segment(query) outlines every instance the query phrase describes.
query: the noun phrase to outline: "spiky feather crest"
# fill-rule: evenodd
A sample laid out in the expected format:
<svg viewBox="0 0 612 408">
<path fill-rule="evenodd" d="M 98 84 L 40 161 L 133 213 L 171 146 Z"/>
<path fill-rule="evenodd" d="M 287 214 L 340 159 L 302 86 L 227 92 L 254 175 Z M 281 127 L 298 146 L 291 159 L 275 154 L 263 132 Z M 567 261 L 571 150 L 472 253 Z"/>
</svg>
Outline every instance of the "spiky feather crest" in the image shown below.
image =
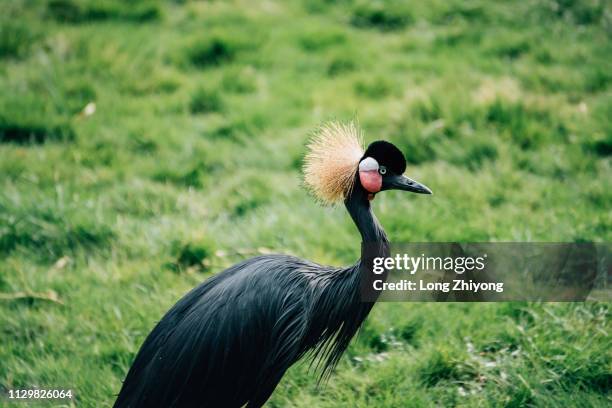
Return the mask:
<svg viewBox="0 0 612 408">
<path fill-rule="evenodd" d="M 304 180 L 306 186 L 318 200 L 325 204 L 335 204 L 345 199 L 352 190 L 359 161 L 364 154 L 362 133 L 354 122 L 345 123 L 328 122 L 318 129 L 307 145 L 308 151 L 305 157 L 303 168 Z"/>
</svg>

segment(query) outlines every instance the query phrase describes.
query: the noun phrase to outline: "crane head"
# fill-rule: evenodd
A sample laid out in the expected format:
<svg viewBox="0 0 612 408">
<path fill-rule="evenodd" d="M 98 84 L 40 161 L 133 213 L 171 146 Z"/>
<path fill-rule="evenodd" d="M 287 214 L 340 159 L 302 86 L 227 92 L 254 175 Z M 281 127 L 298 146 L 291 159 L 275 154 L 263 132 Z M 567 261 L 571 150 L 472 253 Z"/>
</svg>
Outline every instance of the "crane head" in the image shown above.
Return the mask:
<svg viewBox="0 0 612 408">
<path fill-rule="evenodd" d="M 394 189 L 412 192 L 422 194 L 432 194 L 431 190 L 426 186 L 403 175 L 406 168 L 406 161 L 403 154 L 396 146 L 389 142 L 382 140 L 373 142 L 369 145 L 360 161 L 358 169 L 360 182 L 363 188 L 370 194 L 369 197 L 373 198 L 375 194 L 381 191 Z"/>
<path fill-rule="evenodd" d="M 361 131 L 353 122 L 345 124 L 335 122 L 330 122 L 320 127 L 308 144 L 308 152 L 304 161 L 303 171 L 305 184 L 317 199 L 326 204 L 332 204 L 343 201 L 349 196 L 357 184 L 368 193 L 368 198 L 372 199 L 377 192 L 394 189 L 424 194 L 431 194 L 431 190 L 425 186 L 403 175 L 406 168 L 406 161 L 401 151 L 391 143 L 386 141 L 376 141 L 370 144 L 364 153 Z"/>
</svg>

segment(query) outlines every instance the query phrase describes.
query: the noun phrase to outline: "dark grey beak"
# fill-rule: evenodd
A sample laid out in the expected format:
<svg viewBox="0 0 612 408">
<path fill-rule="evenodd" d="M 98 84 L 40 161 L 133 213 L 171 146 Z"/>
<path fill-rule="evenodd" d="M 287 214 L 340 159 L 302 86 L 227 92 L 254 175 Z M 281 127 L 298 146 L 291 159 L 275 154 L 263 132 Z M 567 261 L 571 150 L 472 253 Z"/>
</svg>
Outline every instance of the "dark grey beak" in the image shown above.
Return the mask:
<svg viewBox="0 0 612 408">
<path fill-rule="evenodd" d="M 401 175 L 394 175 L 383 179 L 383 183 L 382 190 L 388 190 L 393 189 L 407 191 L 422 194 L 432 194 L 432 191 L 428 187 L 405 176 Z"/>
</svg>

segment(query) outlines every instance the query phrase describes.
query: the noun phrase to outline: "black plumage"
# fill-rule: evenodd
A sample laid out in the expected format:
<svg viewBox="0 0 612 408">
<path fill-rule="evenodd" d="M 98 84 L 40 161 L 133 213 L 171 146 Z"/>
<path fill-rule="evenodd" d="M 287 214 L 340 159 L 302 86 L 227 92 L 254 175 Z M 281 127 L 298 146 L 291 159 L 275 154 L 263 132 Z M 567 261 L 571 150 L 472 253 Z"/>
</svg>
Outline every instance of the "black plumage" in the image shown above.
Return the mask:
<svg viewBox="0 0 612 408">
<path fill-rule="evenodd" d="M 406 171 L 406 161 L 401 151 L 393 144 L 387 141 L 381 140 L 373 142 L 369 145 L 362 158 L 369 157 L 374 158 L 378 163 L 390 169 L 396 174 L 401 175 Z"/>
<path fill-rule="evenodd" d="M 360 232 L 364 243 L 374 244 L 375 251 L 348 268 L 336 268 L 285 255 L 266 255 L 244 261 L 212 277 L 194 289 L 173 306 L 147 337 L 126 377 L 114 407 L 260 407 L 268 399 L 288 368 L 306 354 L 310 354 L 324 377 L 332 370 L 372 308 L 373 302 L 361 302 L 360 288 L 364 271 L 371 271 L 371 256 L 388 256 L 388 243 L 385 233 L 372 213 L 367 193 L 359 184 L 358 179 L 344 203 Z"/>
</svg>

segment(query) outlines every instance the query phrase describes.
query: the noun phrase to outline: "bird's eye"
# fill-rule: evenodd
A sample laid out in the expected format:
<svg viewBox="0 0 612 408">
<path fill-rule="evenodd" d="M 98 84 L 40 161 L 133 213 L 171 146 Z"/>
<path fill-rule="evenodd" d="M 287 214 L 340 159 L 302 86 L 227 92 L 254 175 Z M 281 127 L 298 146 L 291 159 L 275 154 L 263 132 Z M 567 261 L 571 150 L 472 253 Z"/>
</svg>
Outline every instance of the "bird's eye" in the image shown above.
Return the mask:
<svg viewBox="0 0 612 408">
<path fill-rule="evenodd" d="M 387 171 L 385 166 L 380 166 L 379 168 L 379 172 L 381 175 L 385 175 Z"/>
</svg>

